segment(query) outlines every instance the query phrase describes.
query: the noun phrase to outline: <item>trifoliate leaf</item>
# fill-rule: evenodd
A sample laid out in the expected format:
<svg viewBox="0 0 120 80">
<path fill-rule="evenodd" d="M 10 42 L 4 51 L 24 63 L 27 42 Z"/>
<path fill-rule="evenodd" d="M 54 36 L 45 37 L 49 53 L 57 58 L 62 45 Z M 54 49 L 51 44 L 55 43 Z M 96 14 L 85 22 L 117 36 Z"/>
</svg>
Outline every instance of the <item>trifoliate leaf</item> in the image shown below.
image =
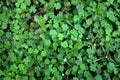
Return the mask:
<svg viewBox="0 0 120 80">
<path fill-rule="evenodd" d="M 115 22 L 116 20 L 116 18 L 113 11 L 111 10 L 110 9 L 107 13 L 107 17 L 112 21 Z"/>
<path fill-rule="evenodd" d="M 61 45 L 63 48 L 67 48 L 68 46 L 68 45 L 67 41 L 65 41 L 61 43 Z"/>
<path fill-rule="evenodd" d="M 50 60 L 49 59 L 45 59 L 45 64 L 49 64 L 50 62 Z"/>
<path fill-rule="evenodd" d="M 114 63 L 109 62 L 107 66 L 107 69 L 111 72 L 115 70 L 115 67 Z"/>
<path fill-rule="evenodd" d="M 64 23 L 63 22 L 61 26 L 64 31 L 66 31 L 68 29 L 68 25 Z"/>
<path fill-rule="evenodd" d="M 50 46 L 51 42 L 49 39 L 45 39 L 44 42 L 45 47 L 46 46 Z"/>
<path fill-rule="evenodd" d="M 92 20 L 91 19 L 87 19 L 86 22 L 88 26 L 92 24 Z"/>
<path fill-rule="evenodd" d="M 60 9 L 61 8 L 61 4 L 60 3 L 56 3 L 55 6 L 56 9 Z"/>
<path fill-rule="evenodd" d="M 52 37 L 56 37 L 57 33 L 56 30 L 52 29 L 51 31 L 50 29 L 50 34 Z"/>
<path fill-rule="evenodd" d="M 95 76 L 95 80 L 103 80 L 101 76 L 101 75 L 98 74 Z"/>
<path fill-rule="evenodd" d="M 41 56 L 45 57 L 47 54 L 47 52 L 46 51 L 42 51 L 41 54 Z"/>
<path fill-rule="evenodd" d="M 64 37 L 63 34 L 59 33 L 58 35 L 58 39 L 61 40 L 63 40 Z"/>
</svg>

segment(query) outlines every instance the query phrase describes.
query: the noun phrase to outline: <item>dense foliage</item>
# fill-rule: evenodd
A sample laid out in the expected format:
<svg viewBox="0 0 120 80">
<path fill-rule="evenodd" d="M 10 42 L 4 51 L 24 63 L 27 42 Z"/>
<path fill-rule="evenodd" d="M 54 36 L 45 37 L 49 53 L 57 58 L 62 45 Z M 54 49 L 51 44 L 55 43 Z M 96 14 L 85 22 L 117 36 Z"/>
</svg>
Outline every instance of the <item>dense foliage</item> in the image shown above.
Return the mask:
<svg viewBox="0 0 120 80">
<path fill-rule="evenodd" d="M 119 80 L 120 78 L 120 0 L 0 0 L 0 80 Z"/>
</svg>

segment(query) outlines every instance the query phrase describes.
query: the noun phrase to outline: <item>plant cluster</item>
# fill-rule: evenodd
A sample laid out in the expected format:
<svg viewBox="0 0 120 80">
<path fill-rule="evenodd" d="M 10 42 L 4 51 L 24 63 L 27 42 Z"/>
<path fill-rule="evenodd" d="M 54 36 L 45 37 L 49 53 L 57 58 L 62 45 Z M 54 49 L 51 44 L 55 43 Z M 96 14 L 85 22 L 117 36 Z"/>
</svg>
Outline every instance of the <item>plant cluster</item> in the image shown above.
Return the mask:
<svg viewBox="0 0 120 80">
<path fill-rule="evenodd" d="M 120 0 L 5 0 L 1 0 L 0 3 L 0 61 L 0 80 L 119 80 L 120 78 Z"/>
</svg>

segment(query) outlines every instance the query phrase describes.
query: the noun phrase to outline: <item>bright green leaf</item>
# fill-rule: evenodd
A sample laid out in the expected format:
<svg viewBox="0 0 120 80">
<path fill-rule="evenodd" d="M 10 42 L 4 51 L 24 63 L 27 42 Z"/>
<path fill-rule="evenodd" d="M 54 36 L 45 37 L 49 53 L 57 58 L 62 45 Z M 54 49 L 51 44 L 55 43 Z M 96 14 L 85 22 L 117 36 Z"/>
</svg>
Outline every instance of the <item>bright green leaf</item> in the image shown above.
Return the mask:
<svg viewBox="0 0 120 80">
<path fill-rule="evenodd" d="M 67 41 L 65 41 L 61 43 L 61 45 L 63 48 L 67 48 L 68 46 L 68 45 Z"/>
<path fill-rule="evenodd" d="M 45 57 L 47 54 L 47 52 L 46 51 L 42 51 L 41 54 L 41 56 Z"/>
<path fill-rule="evenodd" d="M 59 40 L 63 40 L 64 39 L 64 35 L 60 33 L 59 32 L 58 37 Z"/>
<path fill-rule="evenodd" d="M 56 3 L 55 6 L 56 9 L 60 9 L 61 8 L 61 4 L 60 3 Z"/>
</svg>

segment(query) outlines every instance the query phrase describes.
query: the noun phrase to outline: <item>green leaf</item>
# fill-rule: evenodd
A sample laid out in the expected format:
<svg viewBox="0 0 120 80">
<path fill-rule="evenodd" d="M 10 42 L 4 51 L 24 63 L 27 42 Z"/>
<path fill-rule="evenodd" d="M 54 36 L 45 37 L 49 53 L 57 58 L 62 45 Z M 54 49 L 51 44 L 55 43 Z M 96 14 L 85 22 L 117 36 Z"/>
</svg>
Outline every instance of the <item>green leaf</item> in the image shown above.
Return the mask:
<svg viewBox="0 0 120 80">
<path fill-rule="evenodd" d="M 47 54 L 47 52 L 46 51 L 42 51 L 41 54 L 41 56 L 45 57 Z"/>
<path fill-rule="evenodd" d="M 22 79 L 23 80 L 29 80 L 27 76 L 23 76 Z"/>
<path fill-rule="evenodd" d="M 62 23 L 61 26 L 63 30 L 64 31 L 68 30 L 68 25 L 64 23 Z"/>
<path fill-rule="evenodd" d="M 61 7 L 61 5 L 58 1 L 55 5 L 56 10 L 57 9 L 60 9 Z"/>
<path fill-rule="evenodd" d="M 120 0 L 117 0 L 118 3 L 120 3 Z"/>
<path fill-rule="evenodd" d="M 76 30 L 78 30 L 79 33 L 82 34 L 85 32 L 85 29 L 78 24 L 75 24 L 74 26 Z"/>
<path fill-rule="evenodd" d="M 111 4 L 113 4 L 114 0 L 106 0 Z"/>
<path fill-rule="evenodd" d="M 41 35 L 40 33 L 40 38 L 45 39 L 45 34 L 43 32 Z"/>
<path fill-rule="evenodd" d="M 23 3 L 24 0 L 19 0 L 19 2 L 18 0 L 16 4 L 15 2 L 16 7 L 19 7 L 21 3 Z"/>
<path fill-rule="evenodd" d="M 101 75 L 98 74 L 95 76 L 95 80 L 103 80 L 101 76 Z"/>
<path fill-rule="evenodd" d="M 58 44 L 54 42 L 53 45 L 53 49 L 56 50 L 58 46 Z"/>
<path fill-rule="evenodd" d="M 49 39 L 45 39 L 44 42 L 45 47 L 46 46 L 50 46 L 51 42 Z"/>
<path fill-rule="evenodd" d="M 64 66 L 59 66 L 60 71 L 64 71 Z"/>
<path fill-rule="evenodd" d="M 26 64 L 28 64 L 30 61 L 29 57 L 27 57 L 23 59 L 23 62 Z"/>
<path fill-rule="evenodd" d="M 25 2 L 25 5 L 29 6 L 31 4 L 31 0 L 25 0 L 24 4 Z"/>
<path fill-rule="evenodd" d="M 78 39 L 78 34 L 77 30 L 73 29 L 72 31 L 71 29 L 71 35 L 72 33 L 71 38 L 74 42 L 75 41 Z"/>
<path fill-rule="evenodd" d="M 88 54 L 93 54 L 93 50 L 90 48 L 88 48 L 87 51 Z"/>
<path fill-rule="evenodd" d="M 4 75 L 3 74 L 2 70 L 0 70 L 0 76 Z"/>
<path fill-rule="evenodd" d="M 114 63 L 109 62 L 107 66 L 107 69 L 110 71 L 108 72 L 112 72 L 116 69 Z"/>
<path fill-rule="evenodd" d="M 119 31 L 114 31 L 112 35 L 113 37 L 117 37 L 120 33 Z"/>
<path fill-rule="evenodd" d="M 65 4 L 65 6 L 69 7 L 71 5 L 69 1 L 67 1 L 63 4 Z"/>
<path fill-rule="evenodd" d="M 77 2 L 78 1 L 72 0 L 71 0 L 71 4 L 75 5 Z"/>
<path fill-rule="evenodd" d="M 110 41 L 111 37 L 112 36 L 107 35 L 106 37 L 106 41 Z"/>
<path fill-rule="evenodd" d="M 3 24 L 2 22 L 2 27 L 1 25 L 2 29 L 7 29 L 7 22 L 5 20 Z"/>
<path fill-rule="evenodd" d="M 77 5 L 76 7 L 77 8 L 78 16 L 81 18 L 85 16 L 86 14 L 84 8 L 83 10 L 84 7 L 82 3 L 81 5 Z M 75 3 L 77 4 L 77 2 Z"/>
<path fill-rule="evenodd" d="M 79 21 L 79 16 L 77 15 L 75 15 L 73 19 L 75 23 L 78 21 Z"/>
<path fill-rule="evenodd" d="M 96 71 L 97 70 L 96 65 L 97 64 L 91 64 L 90 67 L 91 72 L 92 71 Z"/>
<path fill-rule="evenodd" d="M 74 45 L 73 49 L 77 49 L 82 45 L 82 41 L 80 40 Z"/>
<path fill-rule="evenodd" d="M 6 77 L 2 80 L 11 80 L 11 78 L 10 77 Z"/>
<path fill-rule="evenodd" d="M 15 55 L 11 53 L 9 56 L 10 60 L 13 62 L 15 62 L 17 60 Z"/>
<path fill-rule="evenodd" d="M 79 66 L 74 65 L 72 68 L 73 71 L 77 71 L 78 67 Z"/>
<path fill-rule="evenodd" d="M 94 80 L 94 78 L 93 77 L 89 71 L 85 71 L 84 74 L 84 75 L 87 79 L 88 80 Z"/>
<path fill-rule="evenodd" d="M 32 54 L 33 52 L 34 54 L 34 49 L 30 48 L 28 49 L 28 53 Z"/>
<path fill-rule="evenodd" d="M 40 28 L 44 31 L 46 31 L 45 21 L 43 17 L 41 16 L 35 16 L 34 18 L 35 22 L 37 22 L 40 26 Z"/>
<path fill-rule="evenodd" d="M 69 75 L 71 71 L 71 68 L 70 68 L 64 73 L 67 75 Z"/>
<path fill-rule="evenodd" d="M 20 8 L 16 8 L 16 13 L 21 13 L 22 11 L 22 9 Z"/>
<path fill-rule="evenodd" d="M 36 11 L 36 7 L 35 6 L 31 6 L 30 9 L 30 13 L 33 13 L 31 12 L 35 13 Z"/>
<path fill-rule="evenodd" d="M 28 71 L 25 69 L 25 65 L 23 64 L 19 64 L 18 67 L 20 71 L 24 74 Z"/>
<path fill-rule="evenodd" d="M 110 27 L 108 26 L 105 30 L 107 35 L 111 35 L 110 34 L 112 31 L 112 27 Z"/>
<path fill-rule="evenodd" d="M 14 64 L 10 66 L 10 70 L 15 72 L 16 70 L 17 72 L 18 66 L 17 68 L 16 64 Z"/>
<path fill-rule="evenodd" d="M 28 48 L 28 45 L 27 44 L 23 44 L 22 47 L 26 49 Z"/>
<path fill-rule="evenodd" d="M 44 17 L 40 17 L 39 22 L 38 23 L 43 30 L 45 30 L 45 22 L 43 18 Z"/>
<path fill-rule="evenodd" d="M 0 30 L 0 36 L 3 36 L 4 33 L 3 30 Z"/>
<path fill-rule="evenodd" d="M 116 54 L 115 55 L 115 59 L 119 64 L 120 62 L 120 53 L 119 55 L 120 49 L 118 49 Z"/>
<path fill-rule="evenodd" d="M 7 38 L 11 38 L 12 34 L 11 32 L 6 32 L 6 36 Z M 2 33 L 1 32 L 1 34 L 2 34 Z"/>
<path fill-rule="evenodd" d="M 57 22 L 53 24 L 53 27 L 57 29 L 58 27 L 59 29 L 59 25 L 57 21 L 55 21 Z"/>
<path fill-rule="evenodd" d="M 52 37 L 56 37 L 57 35 L 57 34 L 56 30 L 52 29 L 51 31 L 50 29 L 50 34 Z"/>
<path fill-rule="evenodd" d="M 63 34 L 61 33 L 59 33 L 58 36 L 58 40 L 63 40 L 64 38 Z"/>
<path fill-rule="evenodd" d="M 26 5 L 23 3 L 21 3 L 21 9 L 25 10 L 26 9 Z"/>
<path fill-rule="evenodd" d="M 86 22 L 88 26 L 92 24 L 92 20 L 90 18 L 86 20 Z"/>
<path fill-rule="evenodd" d="M 37 60 L 42 61 L 43 57 L 40 55 L 38 55 L 37 58 Z"/>
<path fill-rule="evenodd" d="M 116 18 L 113 11 L 112 10 L 108 10 L 110 11 L 107 11 L 107 16 L 111 21 L 115 22 L 116 20 Z"/>
<path fill-rule="evenodd" d="M 81 64 L 80 66 L 81 70 L 84 70 L 82 71 L 86 70 L 86 68 L 85 64 Z"/>
<path fill-rule="evenodd" d="M 20 70 L 24 70 L 24 65 L 23 64 L 19 64 L 19 66 L 18 66 Z"/>
<path fill-rule="evenodd" d="M 20 0 L 16 2 L 20 4 L 23 3 L 24 1 L 25 0 Z"/>
<path fill-rule="evenodd" d="M 56 59 L 52 59 L 51 62 L 53 64 L 57 63 L 57 60 Z"/>
<path fill-rule="evenodd" d="M 61 53 L 57 55 L 58 60 L 63 60 L 63 53 L 62 55 Z"/>
<path fill-rule="evenodd" d="M 102 15 L 103 11 L 103 4 L 101 3 L 99 3 L 97 9 L 97 11 L 98 15 Z"/>
<path fill-rule="evenodd" d="M 61 45 L 63 48 L 67 48 L 68 46 L 68 45 L 67 41 L 65 41 L 61 43 Z"/>
<path fill-rule="evenodd" d="M 49 64 L 50 62 L 50 60 L 49 59 L 45 59 L 45 64 Z"/>
<path fill-rule="evenodd" d="M 76 77 L 74 77 L 73 80 L 80 80 Z"/>
</svg>

